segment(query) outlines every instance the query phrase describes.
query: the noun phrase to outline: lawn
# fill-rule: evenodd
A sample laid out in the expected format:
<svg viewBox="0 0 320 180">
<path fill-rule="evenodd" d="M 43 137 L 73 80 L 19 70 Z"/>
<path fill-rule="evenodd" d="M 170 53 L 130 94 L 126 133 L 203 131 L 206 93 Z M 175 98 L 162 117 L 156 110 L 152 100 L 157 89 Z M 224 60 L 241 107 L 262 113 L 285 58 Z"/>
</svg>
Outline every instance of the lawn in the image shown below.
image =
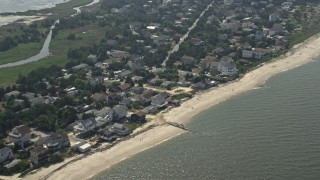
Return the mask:
<svg viewBox="0 0 320 180">
<path fill-rule="evenodd" d="M 39 42 L 41 43 L 31 43 L 23 44 L 25 43 L 20 44 L 16 47 L 9 50 L 8 51 L 0 52 L 0 64 L 4 64 L 12 62 L 20 61 L 21 60 L 26 59 L 35 55 L 38 54 L 42 47 L 43 43 L 44 42 Z"/>
<path fill-rule="evenodd" d="M 19 75 L 19 74 L 24 75 L 28 74 L 28 73 L 37 68 L 42 67 L 47 67 L 53 65 L 63 66 L 67 61 L 67 59 L 66 55 L 64 56 L 50 56 L 40 60 L 41 61 L 34 62 L 20 66 L 13 67 L 0 69 L 0 85 L 13 84 L 14 84 L 17 79 Z"/>
</svg>

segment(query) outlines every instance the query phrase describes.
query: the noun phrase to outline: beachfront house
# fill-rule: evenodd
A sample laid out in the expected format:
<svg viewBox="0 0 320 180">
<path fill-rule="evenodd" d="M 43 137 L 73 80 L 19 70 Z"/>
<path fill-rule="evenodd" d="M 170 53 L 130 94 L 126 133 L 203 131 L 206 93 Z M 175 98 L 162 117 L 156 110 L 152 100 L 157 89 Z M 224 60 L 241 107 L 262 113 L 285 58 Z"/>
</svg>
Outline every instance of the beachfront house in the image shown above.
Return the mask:
<svg viewBox="0 0 320 180">
<path fill-rule="evenodd" d="M 115 132 L 117 135 L 124 136 L 128 135 L 128 131 L 127 130 L 124 126 L 124 125 L 119 123 L 115 123 L 109 130 Z"/>
<path fill-rule="evenodd" d="M 141 112 L 133 113 L 131 114 L 130 121 L 133 122 L 145 122 L 146 120 L 146 114 L 144 112 L 140 111 Z"/>
<path fill-rule="evenodd" d="M 218 67 L 218 71 L 222 74 L 220 75 L 231 76 L 238 74 L 237 73 L 237 71 L 236 64 L 231 62 L 222 61 L 219 65 Z"/>
<path fill-rule="evenodd" d="M 54 133 L 49 136 L 40 138 L 39 140 L 35 142 L 35 145 L 38 146 L 42 146 L 48 148 L 49 152 L 56 152 L 65 148 L 69 146 L 70 146 L 70 142 L 67 134 L 63 133 Z"/>
<path fill-rule="evenodd" d="M 33 148 L 35 149 L 30 150 L 30 159 L 32 163 L 36 165 L 46 163 L 48 161 L 49 157 L 49 152 L 47 148 L 40 146 L 38 147 Z"/>
<path fill-rule="evenodd" d="M 151 98 L 152 99 L 151 104 L 151 105 L 159 107 L 161 107 L 165 105 L 165 97 L 163 95 L 159 94 Z"/>
<path fill-rule="evenodd" d="M 104 141 L 111 142 L 112 142 L 117 139 L 117 136 L 115 132 L 114 131 L 110 131 L 109 128 L 106 128 L 98 131 L 99 137 L 99 139 Z"/>
<path fill-rule="evenodd" d="M 272 54 L 272 50 L 268 49 L 260 48 L 254 48 L 253 51 L 253 58 L 258 59 L 262 59 L 264 57 Z"/>
</svg>

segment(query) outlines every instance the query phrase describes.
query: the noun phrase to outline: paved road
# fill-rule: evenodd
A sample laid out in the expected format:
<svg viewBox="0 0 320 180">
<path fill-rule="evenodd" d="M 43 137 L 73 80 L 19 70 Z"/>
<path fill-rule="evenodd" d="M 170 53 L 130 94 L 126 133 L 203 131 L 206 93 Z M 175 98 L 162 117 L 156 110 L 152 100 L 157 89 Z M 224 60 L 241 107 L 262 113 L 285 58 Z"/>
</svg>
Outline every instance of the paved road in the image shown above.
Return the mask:
<svg viewBox="0 0 320 180">
<path fill-rule="evenodd" d="M 207 7 L 200 15 L 195 21 L 192 25 L 193 26 L 189 27 L 187 32 L 181 39 L 180 37 L 180 41 L 169 51 L 167 56 L 163 63 L 162 62 L 162 66 L 166 67 L 166 62 L 168 61 L 171 54 L 178 51 L 180 46 L 189 36 L 190 31 L 191 31 L 196 27 L 198 22 L 203 16 L 206 11 L 213 5 L 214 1 L 212 1 Z"/>
</svg>

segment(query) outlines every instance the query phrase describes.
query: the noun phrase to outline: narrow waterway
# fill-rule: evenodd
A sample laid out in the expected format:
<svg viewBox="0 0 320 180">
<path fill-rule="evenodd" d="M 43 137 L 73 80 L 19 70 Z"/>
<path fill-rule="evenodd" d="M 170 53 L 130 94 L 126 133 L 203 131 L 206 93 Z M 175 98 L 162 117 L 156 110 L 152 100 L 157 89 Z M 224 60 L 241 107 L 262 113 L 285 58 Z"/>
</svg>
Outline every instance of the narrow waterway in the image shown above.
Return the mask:
<svg viewBox="0 0 320 180">
<path fill-rule="evenodd" d="M 0 68 L 4 68 L 17 66 L 37 61 L 45 57 L 49 56 L 50 52 L 49 51 L 49 47 L 52 37 L 52 31 L 55 27 L 56 24 L 59 23 L 59 20 L 56 20 L 55 22 L 50 29 L 50 30 L 45 41 L 41 50 L 38 54 L 27 59 L 11 63 L 0 65 Z"/>
<path fill-rule="evenodd" d="M 2 68 L 6 68 L 11 67 L 18 66 L 33 62 L 38 61 L 50 55 L 50 48 L 49 50 L 51 39 L 52 41 L 52 32 L 56 25 L 57 24 L 59 23 L 59 19 L 55 21 L 53 25 L 52 25 L 48 34 L 41 50 L 38 54 L 29 58 L 19 61 L 11 63 L 0 65 L 0 69 Z M 73 8 L 74 9 L 76 10 L 76 13 L 70 16 L 72 17 L 81 13 L 81 8 L 91 6 L 100 2 L 100 0 L 93 0 L 91 3 L 77 7 Z"/>
<path fill-rule="evenodd" d="M 100 2 L 100 0 L 93 0 L 91 3 L 77 7 L 76 7 L 72 9 L 76 10 L 76 13 L 70 16 L 72 17 L 77 15 L 81 13 L 81 8 L 91 6 Z"/>
</svg>

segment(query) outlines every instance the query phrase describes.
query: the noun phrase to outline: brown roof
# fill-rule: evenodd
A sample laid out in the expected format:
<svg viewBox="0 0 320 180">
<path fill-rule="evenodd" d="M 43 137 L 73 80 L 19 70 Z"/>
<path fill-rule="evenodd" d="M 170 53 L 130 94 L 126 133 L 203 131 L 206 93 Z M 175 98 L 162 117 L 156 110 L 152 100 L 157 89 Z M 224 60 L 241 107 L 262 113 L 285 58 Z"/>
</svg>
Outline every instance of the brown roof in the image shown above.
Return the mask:
<svg viewBox="0 0 320 180">
<path fill-rule="evenodd" d="M 148 99 L 155 95 L 157 93 L 151 89 L 147 89 L 149 90 L 144 91 L 142 95 L 144 98 Z"/>
<path fill-rule="evenodd" d="M 126 83 L 126 84 L 119 85 L 118 88 L 122 91 L 130 89 L 131 85 L 130 87 L 130 84 Z"/>
<path fill-rule="evenodd" d="M 63 139 L 69 139 L 67 134 L 65 133 L 54 133 L 50 135 L 50 139 L 52 140 Z"/>
<path fill-rule="evenodd" d="M 254 48 L 253 51 L 256 52 L 264 52 L 269 53 L 273 51 L 269 49 L 259 48 Z"/>
<path fill-rule="evenodd" d="M 17 130 L 22 136 L 31 132 L 31 131 L 29 127 L 25 125 L 21 125 L 21 126 L 16 127 Z"/>
<path fill-rule="evenodd" d="M 98 101 L 102 101 L 106 99 L 107 97 L 108 96 L 104 93 L 96 93 L 92 96 L 93 100 Z"/>
<path fill-rule="evenodd" d="M 44 153 L 48 151 L 48 149 L 43 147 L 44 146 L 40 146 L 35 148 L 30 151 L 31 153 L 35 153 L 39 154 L 40 153 Z"/>
<path fill-rule="evenodd" d="M 140 117 L 142 117 L 146 115 L 144 112 L 140 111 L 134 114 Z"/>
</svg>

